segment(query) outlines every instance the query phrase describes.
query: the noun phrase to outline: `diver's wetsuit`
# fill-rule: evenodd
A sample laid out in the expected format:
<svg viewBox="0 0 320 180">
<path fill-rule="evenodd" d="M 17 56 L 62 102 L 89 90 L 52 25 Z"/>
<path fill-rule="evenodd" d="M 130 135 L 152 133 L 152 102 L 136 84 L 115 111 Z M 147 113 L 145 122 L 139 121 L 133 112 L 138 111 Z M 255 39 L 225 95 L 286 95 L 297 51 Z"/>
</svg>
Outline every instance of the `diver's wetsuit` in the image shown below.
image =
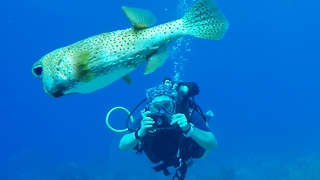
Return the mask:
<svg viewBox="0 0 320 180">
<path fill-rule="evenodd" d="M 188 161 L 192 158 L 198 158 L 202 157 L 206 150 L 196 143 L 192 138 L 183 136 L 181 129 L 178 127 L 175 129 L 166 129 L 158 131 L 154 133 L 149 133 L 141 139 L 140 143 L 134 149 L 138 152 L 142 150 L 147 156 L 152 163 L 160 164 L 152 168 L 158 172 L 162 170 L 166 175 L 170 175 L 170 172 L 166 169 L 171 166 L 176 167 L 181 166 L 181 161 L 179 160 Z M 188 121 L 188 122 L 193 124 L 197 128 L 204 131 L 210 131 L 205 121 L 201 115 L 196 111 L 194 111 Z M 142 119 L 136 121 L 132 124 L 132 128 L 136 129 L 140 127 Z M 178 149 L 180 149 L 179 157 L 177 157 Z"/>
</svg>

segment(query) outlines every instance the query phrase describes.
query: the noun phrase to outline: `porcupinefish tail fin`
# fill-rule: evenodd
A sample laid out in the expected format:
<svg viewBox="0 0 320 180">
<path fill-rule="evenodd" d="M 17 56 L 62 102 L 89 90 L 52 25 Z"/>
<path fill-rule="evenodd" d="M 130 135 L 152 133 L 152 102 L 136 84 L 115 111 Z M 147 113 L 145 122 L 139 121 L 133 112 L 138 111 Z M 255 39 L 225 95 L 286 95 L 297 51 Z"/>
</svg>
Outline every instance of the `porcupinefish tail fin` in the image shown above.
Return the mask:
<svg viewBox="0 0 320 180">
<path fill-rule="evenodd" d="M 184 28 L 186 28 L 187 34 L 198 38 L 217 40 L 221 39 L 224 35 L 229 26 L 228 22 L 226 18 L 219 8 L 216 3 L 211 0 L 200 0 L 184 15 L 182 19 L 183 19 Z"/>
<path fill-rule="evenodd" d="M 88 82 L 93 79 L 93 75 L 89 66 L 88 65 L 90 58 L 90 52 L 86 51 L 81 51 L 76 53 L 70 58 L 72 59 L 75 72 L 74 77 L 77 81 L 86 82 Z"/>
<path fill-rule="evenodd" d="M 155 24 L 156 23 L 156 19 L 152 12 L 148 10 L 136 8 L 134 8 L 123 6 L 122 9 L 126 15 L 129 20 L 131 21 L 133 28 L 138 29 L 144 29 L 149 27 Z"/>
</svg>

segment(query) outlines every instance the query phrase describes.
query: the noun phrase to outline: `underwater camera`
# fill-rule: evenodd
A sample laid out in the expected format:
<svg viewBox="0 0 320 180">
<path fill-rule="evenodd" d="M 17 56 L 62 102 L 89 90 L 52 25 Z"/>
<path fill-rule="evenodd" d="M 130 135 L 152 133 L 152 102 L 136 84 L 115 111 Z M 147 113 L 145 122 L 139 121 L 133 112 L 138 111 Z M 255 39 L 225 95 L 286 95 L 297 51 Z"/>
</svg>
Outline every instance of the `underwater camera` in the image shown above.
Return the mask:
<svg viewBox="0 0 320 180">
<path fill-rule="evenodd" d="M 150 129 L 153 130 L 170 129 L 171 129 L 174 127 L 170 125 L 170 119 L 165 115 L 161 113 L 157 113 L 159 114 L 153 114 L 147 115 L 152 118 L 155 122 L 152 128 Z"/>
</svg>

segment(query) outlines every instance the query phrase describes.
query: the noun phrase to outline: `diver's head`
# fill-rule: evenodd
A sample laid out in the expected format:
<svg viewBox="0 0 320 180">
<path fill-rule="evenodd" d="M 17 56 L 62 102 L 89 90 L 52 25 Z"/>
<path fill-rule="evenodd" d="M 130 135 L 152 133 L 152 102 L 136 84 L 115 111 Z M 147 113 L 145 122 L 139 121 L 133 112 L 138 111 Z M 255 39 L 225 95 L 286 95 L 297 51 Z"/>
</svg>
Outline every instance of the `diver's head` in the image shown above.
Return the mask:
<svg viewBox="0 0 320 180">
<path fill-rule="evenodd" d="M 161 84 L 159 85 L 146 90 L 146 109 L 144 110 L 152 112 L 151 113 L 151 117 L 158 119 L 157 117 L 161 117 L 165 122 L 163 123 L 168 125 L 171 120 L 171 116 L 176 112 L 176 96 L 173 89 L 172 90 L 172 86 L 168 86 L 167 84 Z M 162 125 L 157 124 L 161 127 Z"/>
<path fill-rule="evenodd" d="M 168 83 L 164 83 L 146 90 L 146 97 L 147 97 L 145 110 L 151 112 L 150 116 L 155 122 L 154 126 L 153 124 L 153 129 L 169 128 L 170 127 L 171 117 L 176 111 L 176 94 L 172 88 L 172 86 L 167 84 Z"/>
<path fill-rule="evenodd" d="M 175 113 L 176 105 L 176 104 L 170 96 L 164 95 L 159 95 L 161 96 L 156 96 L 150 103 L 146 105 L 146 110 L 151 112 L 148 116 L 152 118 L 155 122 L 153 126 L 150 130 L 151 133 L 153 129 L 154 130 L 159 129 L 157 130 L 164 129 L 171 129 L 175 127 L 170 125 L 172 115 Z"/>
</svg>

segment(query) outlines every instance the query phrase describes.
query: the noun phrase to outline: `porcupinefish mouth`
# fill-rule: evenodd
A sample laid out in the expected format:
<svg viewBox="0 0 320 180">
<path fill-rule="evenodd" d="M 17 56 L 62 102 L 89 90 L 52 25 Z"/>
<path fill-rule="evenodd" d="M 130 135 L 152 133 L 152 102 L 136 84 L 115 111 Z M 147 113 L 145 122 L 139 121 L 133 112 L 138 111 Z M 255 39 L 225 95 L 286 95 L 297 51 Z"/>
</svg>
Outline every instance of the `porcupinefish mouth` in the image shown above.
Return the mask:
<svg viewBox="0 0 320 180">
<path fill-rule="evenodd" d="M 44 91 L 50 96 L 56 98 L 67 95 L 72 94 L 72 93 L 67 94 L 63 93 L 67 90 L 67 87 L 62 84 L 59 84 L 54 87 L 50 88 L 48 88 L 44 87 Z"/>
</svg>

